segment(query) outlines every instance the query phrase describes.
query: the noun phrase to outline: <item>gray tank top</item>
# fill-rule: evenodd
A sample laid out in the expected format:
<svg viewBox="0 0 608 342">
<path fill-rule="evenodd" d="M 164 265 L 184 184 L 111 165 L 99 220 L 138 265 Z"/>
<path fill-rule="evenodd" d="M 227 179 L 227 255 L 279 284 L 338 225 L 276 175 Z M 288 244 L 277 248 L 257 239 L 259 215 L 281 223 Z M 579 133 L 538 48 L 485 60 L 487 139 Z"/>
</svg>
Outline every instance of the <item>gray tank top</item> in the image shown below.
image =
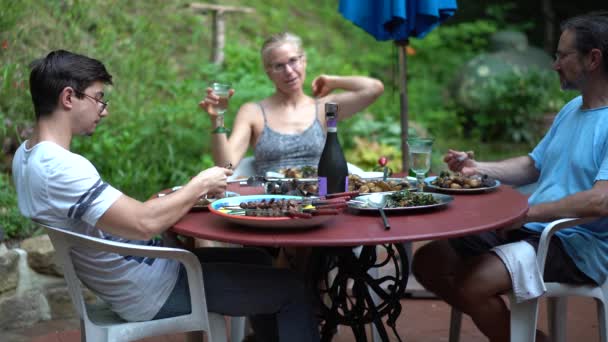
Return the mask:
<svg viewBox="0 0 608 342">
<path fill-rule="evenodd" d="M 264 175 L 269 171 L 277 172 L 281 169 L 292 167 L 312 166 L 317 167 L 325 142 L 326 135 L 318 118 L 318 106 L 315 101 L 315 120 L 307 129 L 300 134 L 283 134 L 275 131 L 268 126 L 266 114 L 264 108 L 260 102 L 259 104 L 264 120 L 264 129 L 254 149 L 256 175 Z"/>
</svg>

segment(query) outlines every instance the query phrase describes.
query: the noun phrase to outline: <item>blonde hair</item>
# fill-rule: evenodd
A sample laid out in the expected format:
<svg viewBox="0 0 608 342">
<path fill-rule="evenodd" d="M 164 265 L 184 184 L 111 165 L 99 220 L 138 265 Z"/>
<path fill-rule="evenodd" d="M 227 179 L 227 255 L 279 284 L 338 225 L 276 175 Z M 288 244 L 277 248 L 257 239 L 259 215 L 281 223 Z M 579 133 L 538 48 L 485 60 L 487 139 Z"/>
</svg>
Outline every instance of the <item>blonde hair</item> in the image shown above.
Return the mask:
<svg viewBox="0 0 608 342">
<path fill-rule="evenodd" d="M 302 39 L 298 36 L 292 33 L 288 32 L 284 32 L 280 33 L 274 34 L 267 38 L 264 42 L 261 49 L 261 53 L 262 61 L 266 67 L 266 59 L 269 52 L 275 48 L 286 43 L 293 44 L 296 48 L 300 54 L 304 54 L 302 46 Z"/>
</svg>

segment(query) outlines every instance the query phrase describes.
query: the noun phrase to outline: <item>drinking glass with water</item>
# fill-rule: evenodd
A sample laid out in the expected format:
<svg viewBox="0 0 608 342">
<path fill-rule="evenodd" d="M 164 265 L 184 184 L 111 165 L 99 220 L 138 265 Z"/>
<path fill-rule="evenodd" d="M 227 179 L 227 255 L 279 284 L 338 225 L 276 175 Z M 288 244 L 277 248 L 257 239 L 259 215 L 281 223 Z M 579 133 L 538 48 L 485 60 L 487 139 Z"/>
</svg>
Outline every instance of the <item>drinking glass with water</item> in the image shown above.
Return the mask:
<svg viewBox="0 0 608 342">
<path fill-rule="evenodd" d="M 226 133 L 227 131 L 224 125 L 224 115 L 227 110 L 228 106 L 229 94 L 231 85 L 229 84 L 214 82 L 210 86 L 214 94 L 219 97 L 218 104 L 213 106 L 215 110 L 218 115 L 217 119 L 218 121 L 218 127 L 212 132 L 217 133 Z"/>
<path fill-rule="evenodd" d="M 424 188 L 424 175 L 430 170 L 431 162 L 431 157 L 432 147 L 434 139 L 430 138 L 413 138 L 408 140 L 409 158 L 411 170 L 416 174 L 417 184 L 417 188 L 419 192 L 422 192 Z"/>
</svg>

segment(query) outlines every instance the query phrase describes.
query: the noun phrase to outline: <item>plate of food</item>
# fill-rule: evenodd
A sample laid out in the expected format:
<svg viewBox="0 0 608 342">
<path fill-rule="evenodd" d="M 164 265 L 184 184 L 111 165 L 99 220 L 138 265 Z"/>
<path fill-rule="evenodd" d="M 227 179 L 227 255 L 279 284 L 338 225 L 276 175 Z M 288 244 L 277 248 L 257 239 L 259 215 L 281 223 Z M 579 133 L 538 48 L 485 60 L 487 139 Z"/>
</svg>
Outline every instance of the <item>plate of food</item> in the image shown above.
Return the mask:
<svg viewBox="0 0 608 342">
<path fill-rule="evenodd" d="M 263 229 L 296 229 L 309 228 L 319 226 L 333 219 L 338 210 L 334 209 L 322 209 L 315 207 L 314 203 L 311 199 L 300 196 L 262 194 L 264 195 L 255 195 L 231 197 L 220 199 L 215 201 L 209 205 L 210 212 L 220 217 L 229 222 L 241 225 Z"/>
<path fill-rule="evenodd" d="M 425 185 L 432 190 L 448 193 L 481 193 L 494 190 L 502 184 L 498 180 L 487 176 L 488 175 L 481 175 L 465 176 L 459 173 L 451 173 L 446 171 L 442 171 L 439 176 L 427 177 L 425 180 Z"/>
<path fill-rule="evenodd" d="M 282 175 L 286 178 L 317 178 L 317 168 L 314 166 L 304 166 L 302 167 L 281 169 L 278 173 Z"/>
<path fill-rule="evenodd" d="M 235 192 L 230 191 L 226 191 L 226 192 L 224 197 L 206 197 L 200 198 L 198 202 L 191 208 L 191 211 L 198 211 L 209 210 L 209 204 L 210 204 L 220 199 L 240 196 L 240 194 Z"/>
<path fill-rule="evenodd" d="M 318 178 L 285 178 L 283 179 L 266 179 L 263 183 L 264 190 L 266 194 L 301 196 L 318 196 Z"/>
<path fill-rule="evenodd" d="M 388 192 L 405 190 L 416 191 L 416 181 L 409 178 L 388 178 L 385 180 L 381 177 L 366 178 L 355 175 L 349 175 L 348 184 L 348 191 L 358 191 L 361 193 L 369 193 Z"/>
<path fill-rule="evenodd" d="M 191 208 L 191 211 L 199 211 L 208 210 L 209 204 L 221 198 L 222 197 L 201 197 L 197 203 Z M 182 188 L 182 186 L 175 186 L 175 187 L 160 192 L 155 196 L 160 197 L 166 196 Z M 230 197 L 241 196 L 237 192 L 227 191 L 226 190 L 225 197 Z"/>
<path fill-rule="evenodd" d="M 359 196 L 348 202 L 349 208 L 365 211 L 376 211 L 381 207 L 386 212 L 397 212 L 419 210 L 445 207 L 453 200 L 452 196 L 444 194 L 425 192 L 412 192 L 407 190 L 388 193 L 375 193 Z"/>
</svg>

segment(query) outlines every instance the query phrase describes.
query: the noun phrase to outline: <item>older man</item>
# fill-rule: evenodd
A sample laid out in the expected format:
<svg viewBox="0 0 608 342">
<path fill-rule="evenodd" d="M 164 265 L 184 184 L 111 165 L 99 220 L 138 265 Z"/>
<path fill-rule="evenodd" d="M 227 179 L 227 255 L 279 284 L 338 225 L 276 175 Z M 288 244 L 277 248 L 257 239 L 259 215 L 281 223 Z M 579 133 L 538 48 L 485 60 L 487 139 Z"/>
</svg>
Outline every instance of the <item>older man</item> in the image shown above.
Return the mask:
<svg viewBox="0 0 608 342">
<path fill-rule="evenodd" d="M 573 18 L 564 22 L 553 66 L 559 75 L 562 88 L 578 90 L 581 94 L 563 107 L 546 135 L 530 154 L 497 162 L 481 162 L 468 158 L 465 152 L 450 150 L 444 158 L 450 169 L 467 175 L 486 174 L 509 184 L 521 185 L 537 181 L 538 187 L 529 199 L 530 208 L 524 226 L 520 229 L 436 242 L 424 246 L 416 253 L 413 263 L 413 272 L 421 283 L 454 307 L 470 315 L 479 329 L 493 342 L 509 341 L 509 311 L 500 295 L 512 290 L 511 270 L 503 254 L 492 252 L 503 245 L 524 240 L 533 248 L 537 248 L 540 235 L 547 222 L 561 218 L 608 216 L 608 13 L 594 13 Z M 576 284 L 587 283 L 602 284 L 608 273 L 608 220 L 603 219 L 595 223 L 563 230 L 557 233 L 558 238 L 550 246 L 544 276 L 545 280 Z M 537 340 L 545 340 L 546 336 L 538 331 Z"/>
</svg>

